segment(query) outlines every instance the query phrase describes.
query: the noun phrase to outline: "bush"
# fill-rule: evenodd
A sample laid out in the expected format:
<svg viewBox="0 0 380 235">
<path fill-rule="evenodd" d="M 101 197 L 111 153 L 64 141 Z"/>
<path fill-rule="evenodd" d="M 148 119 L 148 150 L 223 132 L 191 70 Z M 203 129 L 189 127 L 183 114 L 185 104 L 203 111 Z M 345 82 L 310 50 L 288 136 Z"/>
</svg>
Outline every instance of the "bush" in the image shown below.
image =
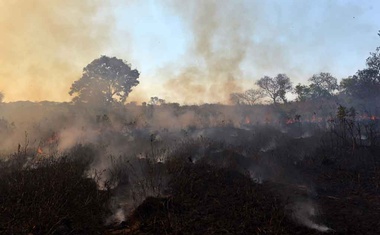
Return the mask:
<svg viewBox="0 0 380 235">
<path fill-rule="evenodd" d="M 25 234 L 29 233 L 38 234 L 58 234 L 65 233 L 76 234 L 85 232 L 94 234 L 102 232 L 104 221 L 107 216 L 109 216 L 108 201 L 111 194 L 107 191 L 102 191 L 98 190 L 96 180 L 84 177 L 88 165 L 88 161 L 70 157 L 64 157 L 57 159 L 45 159 L 33 165 L 22 169 L 10 171 L 2 175 L 0 183 L 0 233 L 11 234 Z"/>
</svg>

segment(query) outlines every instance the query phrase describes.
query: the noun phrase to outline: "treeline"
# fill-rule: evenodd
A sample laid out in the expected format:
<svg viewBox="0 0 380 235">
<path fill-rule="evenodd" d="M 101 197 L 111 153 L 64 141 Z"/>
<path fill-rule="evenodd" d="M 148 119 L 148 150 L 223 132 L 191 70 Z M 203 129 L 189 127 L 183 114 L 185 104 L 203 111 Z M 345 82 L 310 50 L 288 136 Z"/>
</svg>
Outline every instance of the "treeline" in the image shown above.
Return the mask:
<svg viewBox="0 0 380 235">
<path fill-rule="evenodd" d="M 253 105 L 261 102 L 266 99 L 275 104 L 288 102 L 288 94 L 291 93 L 296 96 L 295 101 L 298 102 L 329 100 L 334 99 L 349 103 L 356 102 L 365 102 L 377 100 L 380 96 L 380 47 L 377 47 L 374 53 L 372 51 L 366 61 L 366 68 L 357 71 L 354 75 L 342 79 L 338 84 L 338 79 L 328 72 L 322 72 L 314 75 L 308 79 L 309 84 L 303 84 L 299 83 L 293 86 L 290 78 L 285 74 L 279 74 L 274 77 L 264 76 L 256 82 L 257 88 L 252 88 L 240 93 L 232 93 L 229 98 L 233 104 L 240 105 Z M 380 37 L 380 30 L 378 34 Z"/>
<path fill-rule="evenodd" d="M 370 55 L 367 59 L 365 68 L 359 70 L 353 75 L 346 78 L 342 78 L 339 83 L 337 78 L 327 72 L 322 72 L 314 75 L 307 80 L 309 84 L 300 84 L 294 85 L 289 77 L 285 74 L 281 73 L 274 77 L 264 76 L 255 82 L 256 87 L 248 89 L 244 92 L 234 93 L 230 94 L 230 100 L 233 105 L 246 105 L 251 106 L 257 104 L 261 104 L 269 100 L 272 104 L 289 103 L 289 97 L 296 97 L 290 101 L 301 102 L 331 100 L 336 100 L 340 103 L 357 103 L 362 104 L 371 101 L 378 102 L 380 95 L 380 47 L 377 47 L 375 51 L 370 53 Z M 94 60 L 83 69 L 82 76 L 71 85 L 69 93 L 72 97 L 72 103 L 93 107 L 103 108 L 118 107 L 125 105 L 128 97 L 133 88 L 139 84 L 139 80 L 140 73 L 137 69 L 133 69 L 129 63 L 115 57 L 102 56 Z M 153 96 L 149 101 L 141 103 L 144 106 L 153 106 L 167 104 L 164 99 Z M 4 94 L 0 92 L 0 105 L 4 98 Z M 172 104 L 180 106 L 177 103 Z"/>
</svg>

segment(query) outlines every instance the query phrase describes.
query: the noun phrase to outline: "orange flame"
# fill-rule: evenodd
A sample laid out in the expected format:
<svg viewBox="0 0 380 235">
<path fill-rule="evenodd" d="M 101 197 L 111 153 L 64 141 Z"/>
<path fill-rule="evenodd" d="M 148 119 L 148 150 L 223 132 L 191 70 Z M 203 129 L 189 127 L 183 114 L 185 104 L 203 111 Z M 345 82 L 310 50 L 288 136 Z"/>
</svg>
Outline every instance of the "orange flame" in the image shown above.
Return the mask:
<svg viewBox="0 0 380 235">
<path fill-rule="evenodd" d="M 41 147 L 38 147 L 37 152 L 39 154 L 43 154 L 43 151 Z"/>
<path fill-rule="evenodd" d="M 286 124 L 292 124 L 296 122 L 292 119 L 288 119 L 286 122 Z"/>
<path fill-rule="evenodd" d="M 250 118 L 247 116 L 246 116 L 245 120 L 245 124 L 250 124 L 251 122 Z"/>
<path fill-rule="evenodd" d="M 48 143 L 46 144 L 53 144 L 57 142 L 58 142 L 59 138 L 57 134 L 55 133 L 53 133 L 51 137 L 48 138 L 46 142 Z"/>
</svg>

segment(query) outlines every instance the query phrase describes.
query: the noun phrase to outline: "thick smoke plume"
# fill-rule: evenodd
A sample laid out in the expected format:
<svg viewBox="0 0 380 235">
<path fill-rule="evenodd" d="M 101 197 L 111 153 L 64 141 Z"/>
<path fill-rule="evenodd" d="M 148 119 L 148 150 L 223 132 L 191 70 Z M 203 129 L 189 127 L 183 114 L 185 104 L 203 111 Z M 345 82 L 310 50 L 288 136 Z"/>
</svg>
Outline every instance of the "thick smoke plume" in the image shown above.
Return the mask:
<svg viewBox="0 0 380 235">
<path fill-rule="evenodd" d="M 50 1 L 33 0 L 29 1 L 0 1 L 0 33 L 1 37 L 0 44 L 0 91 L 5 92 L 5 101 L 24 100 L 53 100 L 58 101 L 69 100 L 68 90 L 72 82 L 80 77 L 82 67 L 102 52 L 106 44 L 111 42 L 110 33 L 113 27 L 113 19 L 109 13 L 107 4 L 102 1 L 77 1 L 73 0 L 65 1 L 54 0 Z"/>
<path fill-rule="evenodd" d="M 187 25 L 191 32 L 193 39 L 190 49 L 189 55 L 193 61 L 181 71 L 168 80 L 166 84 L 170 92 L 175 91 L 177 95 L 181 94 L 181 97 L 175 97 L 184 101 L 191 101 L 199 103 L 206 101 L 209 102 L 227 102 L 230 92 L 242 91 L 242 76 L 241 65 L 246 56 L 248 46 L 253 30 L 252 24 L 244 5 L 242 2 L 220 1 L 193 1 L 184 3 L 175 1 L 169 2 L 175 12 L 181 16 Z M 192 64 L 195 60 L 197 64 Z"/>
<path fill-rule="evenodd" d="M 217 102 L 227 103 L 230 93 L 252 88 L 254 81 L 265 75 L 272 76 L 279 73 L 286 73 L 294 83 L 304 81 L 316 72 L 329 71 L 338 77 L 351 75 L 361 66 L 351 62 L 342 62 L 341 55 L 358 59 L 358 54 L 363 55 L 362 62 L 368 54 L 368 45 L 373 43 L 371 36 L 376 30 L 361 18 L 365 9 L 369 4 L 359 7 L 354 4 L 325 1 L 312 2 L 294 1 L 284 6 L 274 1 L 197 1 L 186 2 L 175 0 L 167 0 L 159 3 L 165 15 L 178 16 L 178 23 L 182 26 L 183 34 L 171 36 L 186 37 L 185 53 L 172 61 L 164 63 L 147 77 L 141 65 L 141 83 L 128 100 L 141 102 L 157 95 L 168 101 L 184 103 Z M 117 15 L 114 10 L 130 4 L 140 4 L 135 8 L 141 11 L 141 17 L 149 17 L 144 15 L 147 3 L 128 1 L 124 3 L 113 1 L 106 3 L 99 1 L 50 1 L 33 0 L 29 1 L 1 1 L 0 6 L 0 89 L 5 95 L 5 101 L 25 100 L 40 101 L 44 100 L 67 101 L 71 98 L 67 93 L 72 82 L 80 77 L 82 68 L 92 60 L 100 55 L 118 51 L 123 59 L 142 65 L 149 64 L 138 57 L 141 53 L 149 54 L 153 49 L 164 52 L 169 48 L 157 48 L 157 44 L 143 46 L 137 50 L 134 46 L 141 39 L 132 37 L 130 31 L 123 31 L 131 21 L 127 12 Z M 336 69 L 343 66 L 344 74 L 335 74 Z M 354 28 L 356 33 L 352 34 Z"/>
<path fill-rule="evenodd" d="M 98 183 L 101 189 L 111 186 L 115 193 L 114 219 L 122 221 L 131 208 L 148 196 L 164 196 L 167 180 L 161 168 L 163 163 L 181 150 L 182 143 L 186 143 L 185 160 L 187 164 L 202 161 L 222 167 L 233 165 L 244 173 L 248 168 L 254 182 L 262 184 L 267 180 L 277 183 L 290 184 L 300 179 L 292 170 L 317 151 L 319 137 L 316 131 L 328 127 L 328 120 L 335 114 L 337 103 L 333 101 L 324 103 L 323 107 L 317 104 L 306 107 L 303 103 L 290 103 L 283 106 L 248 106 L 204 105 L 182 106 L 174 103 L 118 106 L 113 109 L 106 107 L 87 107 L 81 104 L 45 102 L 17 102 L 0 104 L 1 117 L 0 122 L 1 151 L 8 157 L 8 153 L 17 153 L 9 156 L 17 156 L 24 149 L 24 155 L 33 160 L 46 158 L 68 152 L 79 146 L 93 146 L 95 155 L 88 176 L 95 178 L 96 173 L 101 172 Z M 266 22 L 265 13 L 269 12 L 262 3 L 238 1 L 169 1 L 165 2 L 183 21 L 193 38 L 183 61 L 175 62 L 172 71 L 161 70 L 159 76 L 168 78 L 165 82 L 166 94 L 163 98 L 186 103 L 220 102 L 227 103 L 231 92 L 241 92 L 250 86 L 247 79 L 251 77 L 245 70 L 251 63 L 258 72 L 286 72 L 290 75 L 307 74 L 302 66 L 291 66 L 292 52 L 286 49 L 304 32 L 292 32 L 283 36 L 288 29 L 276 29 L 277 23 Z M 69 99 L 68 92 L 71 83 L 80 77 L 81 68 L 96 56 L 111 42 L 113 18 L 107 3 L 89 1 L 33 1 L 9 1 L 0 3 L 0 50 L 0 91 L 4 91 L 7 102 L 22 97 L 31 100 L 53 99 L 61 101 Z M 293 217 L 303 225 L 321 231 L 331 231 L 328 227 L 316 224 L 317 208 L 311 201 L 301 202 L 296 201 L 292 207 Z M 317 38 L 299 47 L 301 51 L 311 45 L 318 47 Z M 265 36 L 257 37 L 255 33 L 267 27 Z M 133 187 L 145 186 L 141 193 Z M 132 171 L 134 164 L 140 168 Z M 281 12 L 277 12 L 281 21 Z"/>
<path fill-rule="evenodd" d="M 187 53 L 180 60 L 175 62 L 176 73 L 161 74 L 162 77 L 169 78 L 163 87 L 167 90 L 163 98 L 188 103 L 217 102 L 228 103 L 230 93 L 254 87 L 254 81 L 265 75 L 273 76 L 278 73 L 286 73 L 293 81 L 298 82 L 305 80 L 318 71 L 336 71 L 337 54 L 333 54 L 331 49 L 340 50 L 335 45 L 343 42 L 353 46 L 358 40 L 346 40 L 353 26 L 357 27 L 362 34 L 366 34 L 371 28 L 359 20 L 352 21 L 352 16 L 360 16 L 363 11 L 356 6 L 328 1 L 319 1 L 315 4 L 298 1 L 289 3 L 292 7 L 286 8 L 273 1 L 203 1 L 199 0 L 186 2 L 173 0 L 166 1 L 173 14 L 178 15 L 191 38 Z M 346 73 L 352 70 L 351 74 L 356 70 L 351 66 L 347 66 Z M 311 53 L 315 50 L 320 50 L 322 54 Z M 329 35 L 329 41 L 322 35 Z M 178 71 L 179 63 L 183 67 Z"/>
</svg>

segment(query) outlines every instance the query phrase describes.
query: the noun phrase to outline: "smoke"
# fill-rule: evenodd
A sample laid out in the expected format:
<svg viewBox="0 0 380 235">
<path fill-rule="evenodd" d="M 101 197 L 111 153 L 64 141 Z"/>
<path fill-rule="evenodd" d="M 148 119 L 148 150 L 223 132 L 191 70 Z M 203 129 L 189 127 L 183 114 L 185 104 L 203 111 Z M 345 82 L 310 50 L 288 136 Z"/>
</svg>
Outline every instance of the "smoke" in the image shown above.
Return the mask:
<svg viewBox="0 0 380 235">
<path fill-rule="evenodd" d="M 343 18 L 334 19 L 332 12 L 324 9 L 327 17 L 318 25 L 332 24 L 337 32 L 332 43 L 325 41 L 322 32 L 316 27 L 309 30 L 310 23 L 316 23 L 308 21 L 296 30 L 291 29 L 293 21 L 303 22 L 311 12 L 306 2 L 293 9 L 300 15 L 279 24 L 284 18 L 282 10 L 274 11 L 260 1 L 247 1 L 209 0 L 182 1 L 166 0 L 166 5 L 182 20 L 192 39 L 187 52 L 180 61 L 171 62 L 166 68 L 176 68 L 170 71 L 160 70 L 156 77 L 164 80 L 165 97 L 172 101 L 189 103 L 220 102 L 227 103 L 231 93 L 242 91 L 253 84 L 253 74 L 261 74 L 286 72 L 291 78 L 304 77 L 308 72 L 308 66 L 319 72 L 321 68 L 328 68 L 333 57 L 325 46 L 334 46 L 350 33 L 349 26 L 341 25 Z M 112 45 L 113 40 L 114 18 L 108 4 L 103 1 L 58 1 L 54 0 L 48 1 L 37 0 L 23 1 L 0 1 L 0 91 L 4 91 L 6 101 L 21 99 L 36 100 L 69 100 L 68 90 L 72 82 L 79 78 L 83 67 Z M 61 152 L 69 149 L 78 144 L 91 144 L 98 145 L 108 151 L 99 155 L 91 168 L 101 171 L 112 166 L 106 155 L 118 156 L 122 153 L 136 154 L 151 148 L 151 136 L 156 131 L 162 131 L 168 142 L 180 139 L 190 126 L 204 128 L 227 124 L 238 126 L 248 111 L 214 107 L 180 109 L 176 107 L 138 107 L 139 111 L 124 110 L 110 118 L 110 123 L 96 123 L 95 116 L 104 114 L 95 112 L 87 113 L 80 107 L 75 107 L 65 104 L 60 107 L 46 105 L 43 109 L 39 104 L 25 105 L 10 104 L 2 109 L 2 114 L 11 122 L 15 122 L 15 128 L 11 125 L 9 133 L 2 134 L 6 139 L 0 146 L 14 151 L 22 139 L 26 130 L 29 134 L 31 148 L 46 147 L 41 144 L 52 132 L 57 132 L 59 140 L 57 150 Z M 309 203 L 299 203 L 294 208 L 294 216 L 305 225 L 321 231 L 329 231 L 327 227 L 314 223 L 311 218 L 316 215 L 315 207 Z M 309 50 L 310 47 L 327 51 L 325 57 L 314 58 L 313 54 L 297 61 L 294 55 Z M 261 183 L 272 173 L 261 166 L 252 170 L 252 178 Z M 265 122 L 265 109 L 258 107 L 252 122 Z M 278 147 L 272 140 L 261 147 L 262 152 L 268 152 Z M 237 139 L 229 133 L 216 132 L 220 139 Z M 125 220 L 124 210 L 118 208 L 114 217 L 119 220 Z M 142 97 L 153 89 L 145 86 L 142 92 L 134 97 Z M 298 45 L 299 38 L 312 35 L 322 35 L 313 37 Z M 99 183 L 104 185 L 111 175 L 104 174 Z M 349 8 L 342 17 L 351 17 L 350 13 L 355 12 L 355 8 Z M 155 194 L 149 191 L 141 193 L 141 198 Z M 335 4 L 326 4 L 332 9 L 340 9 Z M 134 142 L 123 133 L 124 127 Z M 247 73 L 246 68 L 253 66 L 253 71 Z M 122 198 L 117 203 L 129 201 Z M 78 112 L 83 117 L 74 117 Z M 174 132 L 167 134 L 162 129 Z M 269 21 L 269 14 L 275 18 Z M 127 125 L 134 122 L 130 129 Z"/>
<path fill-rule="evenodd" d="M 303 225 L 310 228 L 317 230 L 321 232 L 328 232 L 333 230 L 327 227 L 328 226 L 318 224 L 313 221 L 313 217 L 317 216 L 318 215 L 316 207 L 311 201 L 306 201 L 302 202 L 296 202 L 293 207 L 293 215 L 296 220 L 297 221 Z"/>
<path fill-rule="evenodd" d="M 315 3 L 296 1 L 290 1 L 286 8 L 280 2 L 270 1 L 203 1 L 199 0 L 187 2 L 172 0 L 165 1 L 173 14 L 178 16 L 184 23 L 184 27 L 192 39 L 185 55 L 168 68 L 178 68 L 175 72 L 161 72 L 160 76 L 167 79 L 163 87 L 166 91 L 163 97 L 178 102 L 193 103 L 216 102 L 229 103 L 229 94 L 254 87 L 254 81 L 265 75 L 273 76 L 278 73 L 287 73 L 294 83 L 304 81 L 313 74 L 320 71 L 337 71 L 337 64 L 342 63 L 337 50 L 347 54 L 346 46 L 354 47 L 362 37 L 358 36 L 357 40 L 347 39 L 347 35 L 351 35 L 352 27 L 356 27 L 361 32 L 356 35 L 363 35 L 371 31 L 371 27 L 360 18 L 364 12 L 363 8 L 353 4 L 344 4 L 328 1 L 319 1 Z M 338 71 L 337 76 L 347 76 L 355 72 L 355 66 L 340 65 L 345 67 L 346 72 Z M 353 16 L 357 16 L 357 20 L 353 21 Z M 353 54 L 351 58 L 356 58 L 357 54 Z"/>
<path fill-rule="evenodd" d="M 77 1 L 73 0 L 65 1 L 54 0 L 50 1 L 37 0 L 23 1 L 12 0 L 0 2 L 0 33 L 1 37 L 0 44 L 0 90 L 5 93 L 5 101 L 24 100 L 50 100 L 61 101 L 70 99 L 68 93 L 71 83 L 80 77 L 82 69 L 87 63 L 104 51 L 106 45 L 111 43 L 110 33 L 113 27 L 113 18 L 108 9 L 109 5 L 103 1 Z"/>
<path fill-rule="evenodd" d="M 114 213 L 108 222 L 123 221 L 128 213 L 148 196 L 166 195 L 168 179 L 161 162 L 176 156 L 183 156 L 193 162 L 200 160 L 218 167 L 232 166 L 244 172 L 248 169 L 254 181 L 261 184 L 267 181 L 289 184 L 298 184 L 305 180 L 297 174 L 297 168 L 293 167 L 293 160 L 300 160 L 308 152 L 313 152 L 319 143 L 318 136 L 310 142 L 291 142 L 294 136 L 282 134 L 276 127 L 281 126 L 276 117 L 279 111 L 267 106 L 248 107 L 244 106 L 239 107 L 219 105 L 185 106 L 181 107 L 173 104 L 140 106 L 129 105 L 119 109 L 110 109 L 106 114 L 100 113 L 99 109 L 77 105 L 44 102 L 40 103 L 24 102 L 2 104 L 1 109 L 2 113 L 9 121 L 15 121 L 15 126 L 7 133 L 2 133 L 0 125 L 0 136 L 7 141 L 0 143 L 2 151 L 6 149 L 16 150 L 18 143 L 24 139 L 22 135 L 26 129 L 31 140 L 28 146 L 36 154 L 37 146 L 42 148 L 44 156 L 48 156 L 48 148 L 57 148 L 58 153 L 69 151 L 78 144 L 95 146 L 88 176 L 95 179 L 100 189 L 111 187 L 115 191 L 114 204 L 111 209 Z M 303 202 L 294 201 L 291 205 L 292 216 L 302 224 L 320 231 L 330 231 L 330 229 L 315 222 L 314 217 L 318 216 L 316 206 L 309 201 Z M 245 121 L 247 114 L 254 125 L 245 130 L 239 128 Z M 271 116 L 273 128 L 265 121 L 267 115 Z M 314 125 L 309 128 L 305 125 L 306 130 L 313 134 Z M 307 113 L 312 114 L 311 109 Z"/>
<path fill-rule="evenodd" d="M 186 26 L 190 29 L 193 40 L 188 52 L 189 60 L 189 64 L 179 72 L 175 74 L 164 84 L 173 98 L 173 91 L 176 100 L 187 101 L 198 103 L 205 102 L 227 102 L 230 92 L 242 91 L 242 83 L 241 78 L 242 72 L 240 67 L 246 55 L 248 46 L 252 32 L 251 21 L 243 3 L 242 2 L 222 1 L 193 1 L 184 3 L 177 1 L 169 1 L 169 4 L 173 9 L 185 22 Z"/>
<path fill-rule="evenodd" d="M 327 1 L 310 2 L 292 1 L 286 4 L 273 1 L 203 1 L 199 0 L 187 2 L 175 0 L 166 0 L 159 3 L 160 10 L 166 15 L 177 16 L 184 33 L 177 35 L 175 31 L 171 37 L 186 37 L 185 52 L 173 61 L 167 61 L 152 70 L 147 77 L 146 70 L 142 69 L 141 83 L 131 95 L 132 100 L 143 101 L 152 96 L 158 95 L 167 100 L 180 103 L 228 102 L 229 94 L 251 88 L 255 80 L 265 75 L 273 76 L 278 73 L 287 73 L 294 83 L 304 81 L 313 74 L 322 71 L 329 71 L 337 77 L 352 75 L 361 66 L 355 61 L 347 61 L 340 58 L 359 58 L 363 64 L 376 31 L 365 19 L 365 11 L 370 3 L 362 5 Z M 5 95 L 5 101 L 26 100 L 39 101 L 43 100 L 66 101 L 70 99 L 67 93 L 72 82 L 80 77 L 82 68 L 99 55 L 117 52 L 117 56 L 127 60 L 134 59 L 139 68 L 148 63 L 146 57 L 140 58 L 140 54 L 149 55 L 158 50 L 158 54 L 164 54 L 166 50 L 175 50 L 169 47 L 160 47 L 156 44 L 146 45 L 130 33 L 135 30 L 122 25 L 139 20 L 115 14 L 115 8 L 128 12 L 124 6 L 134 1 L 104 3 L 104 1 L 62 1 L 54 0 L 46 2 L 41 0 L 21 1 L 14 0 L 0 2 L 0 89 Z M 133 10 L 142 11 L 137 17 L 148 17 L 144 12 L 147 8 L 136 6 Z M 337 68 L 343 68 L 344 72 L 334 73 Z M 134 58 L 130 58 L 132 54 L 125 55 L 126 51 L 131 51 Z M 136 48 L 137 41 L 143 45 Z M 148 39 L 156 36 L 147 34 Z M 346 50 L 353 47 L 357 50 Z"/>
</svg>

